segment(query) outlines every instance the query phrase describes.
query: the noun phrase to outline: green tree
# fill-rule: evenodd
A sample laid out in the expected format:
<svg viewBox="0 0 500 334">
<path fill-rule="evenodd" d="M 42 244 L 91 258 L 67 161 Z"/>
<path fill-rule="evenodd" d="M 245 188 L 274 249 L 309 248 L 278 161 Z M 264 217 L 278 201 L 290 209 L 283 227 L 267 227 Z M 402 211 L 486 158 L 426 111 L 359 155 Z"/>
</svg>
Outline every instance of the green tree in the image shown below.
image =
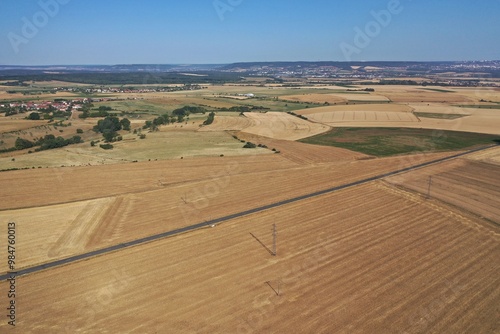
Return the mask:
<svg viewBox="0 0 500 334">
<path fill-rule="evenodd" d="M 15 142 L 15 148 L 18 150 L 26 149 L 34 146 L 36 145 L 32 142 L 28 140 L 18 137 Z"/>
<path fill-rule="evenodd" d="M 114 131 L 118 131 L 122 129 L 122 126 L 119 119 L 115 116 L 108 116 L 102 120 L 99 120 L 97 124 L 93 129 L 95 132 L 102 133 L 106 130 Z"/>
<path fill-rule="evenodd" d="M 208 125 L 213 123 L 215 117 L 215 113 L 214 112 L 210 112 L 209 117 L 208 115 L 207 121 L 206 119 L 203 123 L 204 125 Z"/>
<path fill-rule="evenodd" d="M 37 112 L 32 112 L 28 117 L 28 119 L 33 120 L 40 120 L 40 114 Z"/>
<path fill-rule="evenodd" d="M 127 118 L 122 118 L 124 119 L 120 120 L 120 123 L 123 129 L 123 130 L 130 131 L 130 127 L 131 123 Z"/>
<path fill-rule="evenodd" d="M 103 133 L 103 136 L 106 142 L 112 142 L 117 135 L 117 132 L 109 130 L 105 130 Z"/>
</svg>

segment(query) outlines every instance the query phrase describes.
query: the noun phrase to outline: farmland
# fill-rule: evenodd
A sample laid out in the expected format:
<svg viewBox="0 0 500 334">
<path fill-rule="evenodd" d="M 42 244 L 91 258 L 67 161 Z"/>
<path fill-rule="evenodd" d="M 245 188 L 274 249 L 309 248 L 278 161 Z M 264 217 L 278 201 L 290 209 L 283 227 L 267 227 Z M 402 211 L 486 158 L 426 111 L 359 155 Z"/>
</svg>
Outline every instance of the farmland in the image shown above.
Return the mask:
<svg viewBox="0 0 500 334">
<path fill-rule="evenodd" d="M 79 132 L 85 142 L 54 149 L 28 153 L 28 149 L 0 153 L 0 230 L 7 231 L 8 222 L 16 222 L 16 270 L 23 270 L 120 245 L 117 249 L 16 277 L 17 333 L 284 333 L 494 333 L 499 331 L 498 306 L 500 299 L 500 155 L 498 145 L 500 121 L 498 110 L 474 108 L 497 100 L 496 90 L 446 87 L 378 86 L 348 85 L 322 84 L 287 87 L 247 78 L 244 84 L 203 83 L 204 89 L 170 92 L 104 93 L 92 108 L 110 107 L 113 115 L 130 118 L 130 130 L 117 130 L 121 137 L 108 151 L 100 147 L 104 137 L 91 129 L 101 118 L 78 118 L 82 111 L 74 111 L 68 119 L 31 121 L 22 114 L 0 117 L 1 149 L 8 148 L 20 137 L 31 140 L 50 134 L 67 138 Z M 199 112 L 151 129 L 143 125 L 184 106 L 202 107 L 215 114 L 212 124 L 203 124 L 208 115 Z M 132 245 L 135 241 L 203 223 L 207 226 Z M 36 82 L 37 88 L 66 87 L 63 82 Z M 277 254 L 273 257 L 273 223 L 277 228 Z M 8 272 L 7 261 L 0 262 L 0 276 Z M 2 280 L 0 291 L 8 291 L 8 281 Z M 10 329 L 6 321 L 2 321 L 0 333 Z M 251 142 L 256 148 L 243 148 Z"/>
<path fill-rule="evenodd" d="M 490 145 L 500 142 L 500 137 L 493 135 L 477 134 L 465 132 L 441 131 L 426 129 L 398 128 L 338 128 L 327 133 L 314 136 L 301 140 L 305 143 L 332 146 L 336 146 L 353 150 L 366 154 L 371 154 L 377 156 L 388 156 L 398 154 L 406 154 L 414 152 L 441 151 L 445 151 L 458 150 L 472 147 L 478 145 Z"/>
<path fill-rule="evenodd" d="M 498 299 L 498 266 L 489 265 L 498 257 L 498 235 L 478 219 L 456 211 L 452 208 L 423 202 L 421 198 L 378 183 L 327 195 L 242 218 L 219 226 L 140 246 L 140 250 L 133 248 L 21 278 L 19 283 L 24 292 L 20 301 L 24 306 L 19 325 L 28 330 L 51 331 L 123 331 L 133 329 L 149 332 L 168 330 L 209 332 L 228 329 L 242 333 L 266 331 L 270 329 L 309 331 L 378 331 L 419 333 L 423 331 L 461 330 L 468 329 L 478 332 L 488 332 L 499 325 L 494 312 Z M 253 235 L 265 245 L 271 242 L 269 231 L 271 220 L 278 225 L 280 236 L 278 256 L 272 257 Z M 44 285 L 55 280 L 59 282 L 57 292 L 64 298 L 56 298 Z M 316 321 L 301 321 L 301 317 L 310 311 Z M 339 209 L 317 211 L 318 207 L 328 207 L 334 202 Z M 81 272 L 78 282 L 72 279 L 74 272 Z M 456 308 L 464 302 L 472 308 Z M 67 312 L 77 315 L 69 321 Z M 159 313 L 158 304 L 166 305 Z M 485 318 L 474 315 L 480 312 Z M 282 323 L 281 318 L 291 319 Z"/>
</svg>

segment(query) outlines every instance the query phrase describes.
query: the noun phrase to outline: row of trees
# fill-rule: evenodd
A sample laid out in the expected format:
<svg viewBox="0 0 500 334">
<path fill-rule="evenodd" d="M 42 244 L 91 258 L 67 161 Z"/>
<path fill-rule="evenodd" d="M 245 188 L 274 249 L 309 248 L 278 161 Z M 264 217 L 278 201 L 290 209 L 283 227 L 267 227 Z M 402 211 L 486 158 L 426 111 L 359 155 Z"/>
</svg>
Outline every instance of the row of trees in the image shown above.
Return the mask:
<svg viewBox="0 0 500 334">
<path fill-rule="evenodd" d="M 246 112 L 250 112 L 254 110 L 269 110 L 271 109 L 266 107 L 260 106 L 232 106 L 234 107 L 226 108 L 219 108 L 220 111 L 233 111 L 242 113 Z"/>
<path fill-rule="evenodd" d="M 190 115 L 191 114 L 195 114 L 197 113 L 204 114 L 208 111 L 203 107 L 197 106 L 184 106 L 184 107 L 176 109 L 172 111 L 172 115 L 178 116 L 182 116 L 186 117 Z"/>
<path fill-rule="evenodd" d="M 40 151 L 62 147 L 69 145 L 83 142 L 80 136 L 73 136 L 72 138 L 66 139 L 62 137 L 56 137 L 51 134 L 49 134 L 33 142 L 29 140 L 21 138 L 17 138 L 15 144 L 15 149 L 19 150 L 28 149 L 36 146 L 40 146 L 34 151 Z"/>
<path fill-rule="evenodd" d="M 82 107 L 82 112 L 79 116 L 79 118 L 85 119 L 89 117 L 105 117 L 110 116 L 109 110 L 110 111 L 114 110 L 111 107 L 107 106 L 99 106 L 99 108 L 95 111 L 93 113 L 91 109 L 94 105 L 91 103 L 84 103 Z"/>
<path fill-rule="evenodd" d="M 186 106 L 173 110 L 170 114 L 166 113 L 156 118 L 151 121 L 146 121 L 142 129 L 149 129 L 153 131 L 158 130 L 158 127 L 162 125 L 167 125 L 173 123 L 180 123 L 184 122 L 187 117 L 191 114 L 197 113 L 200 114 L 204 114 L 209 111 L 203 107 L 199 106 Z M 213 112 L 210 112 L 208 119 L 203 123 L 206 125 L 212 123 L 215 115 Z"/>
</svg>

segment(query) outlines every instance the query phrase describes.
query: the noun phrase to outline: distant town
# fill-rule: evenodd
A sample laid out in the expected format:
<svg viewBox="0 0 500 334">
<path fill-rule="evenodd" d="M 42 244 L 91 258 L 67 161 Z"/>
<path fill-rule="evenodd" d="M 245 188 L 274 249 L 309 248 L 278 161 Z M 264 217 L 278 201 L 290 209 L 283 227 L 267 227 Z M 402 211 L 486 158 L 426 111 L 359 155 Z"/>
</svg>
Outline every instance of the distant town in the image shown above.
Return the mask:
<svg viewBox="0 0 500 334">
<path fill-rule="evenodd" d="M 423 82 L 441 85 L 460 86 L 496 86 L 491 82 L 483 82 L 483 79 L 500 79 L 500 59 L 491 61 L 433 62 L 395 62 L 389 61 L 363 62 L 258 62 L 215 65 L 114 65 L 90 66 L 0 66 L 0 80 L 4 81 L 13 80 L 14 86 L 17 81 L 27 78 L 38 80 L 55 80 L 97 83 L 95 75 L 99 74 L 101 79 L 107 82 L 148 85 L 175 83 L 195 84 L 232 82 L 241 80 L 242 76 L 249 77 L 262 77 L 279 82 L 299 78 L 305 78 L 322 80 L 329 79 L 352 81 L 368 80 L 371 84 L 375 83 L 390 84 L 386 81 L 389 77 L 396 84 L 419 84 Z M 180 87 L 161 87 L 162 91 L 176 90 Z M 187 90 L 200 89 L 198 85 L 182 87 Z M 108 88 L 105 92 L 123 92 L 118 88 Z M 99 88 L 95 88 L 91 93 L 99 92 Z"/>
</svg>

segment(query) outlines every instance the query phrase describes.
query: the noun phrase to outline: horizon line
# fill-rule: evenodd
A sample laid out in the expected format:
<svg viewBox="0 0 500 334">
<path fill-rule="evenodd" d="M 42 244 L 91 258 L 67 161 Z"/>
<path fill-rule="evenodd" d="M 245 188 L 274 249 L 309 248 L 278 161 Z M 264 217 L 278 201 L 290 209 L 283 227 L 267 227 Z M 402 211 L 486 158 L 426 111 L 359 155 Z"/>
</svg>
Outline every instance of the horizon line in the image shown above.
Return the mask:
<svg viewBox="0 0 500 334">
<path fill-rule="evenodd" d="M 328 60 L 283 60 L 261 61 L 242 61 L 219 63 L 143 63 L 125 63 L 103 64 L 41 64 L 0 64 L 3 67 L 53 67 L 76 66 L 152 66 L 205 66 L 209 65 L 216 66 L 235 64 L 262 63 L 369 63 L 373 62 L 382 63 L 392 63 L 396 62 L 407 63 L 439 63 L 452 62 L 456 63 L 475 62 L 495 62 L 500 61 L 500 59 L 490 59 L 484 60 L 481 60 L 354 60 L 350 61 Z"/>
</svg>

